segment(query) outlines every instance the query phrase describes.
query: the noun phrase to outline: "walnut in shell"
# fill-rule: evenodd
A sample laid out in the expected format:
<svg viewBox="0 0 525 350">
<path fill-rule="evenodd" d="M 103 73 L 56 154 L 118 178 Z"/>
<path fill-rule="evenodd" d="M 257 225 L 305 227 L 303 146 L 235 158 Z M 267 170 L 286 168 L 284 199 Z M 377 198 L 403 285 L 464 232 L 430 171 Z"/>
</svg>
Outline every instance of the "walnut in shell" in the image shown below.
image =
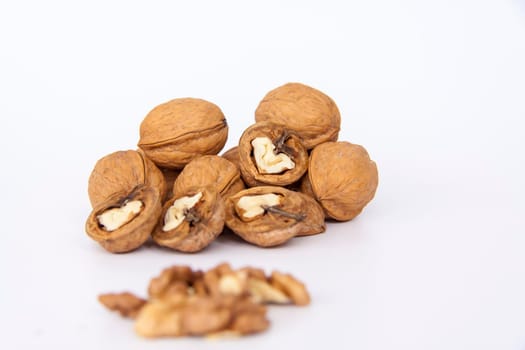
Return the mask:
<svg viewBox="0 0 525 350">
<path fill-rule="evenodd" d="M 153 240 L 160 245 L 184 252 L 196 252 L 202 250 L 207 246 L 222 232 L 224 224 L 224 202 L 218 193 L 212 187 L 193 187 L 167 201 L 164 205 L 161 217 L 152 235 Z"/>
<path fill-rule="evenodd" d="M 160 167 L 175 169 L 181 169 L 194 158 L 203 155 L 218 154 L 225 144 L 228 133 L 228 128 L 225 117 L 219 107 L 212 103 L 201 99 L 191 98 L 178 98 L 162 104 L 156 107 L 145 117 L 140 126 L 140 138 L 138 146 Z"/>
<path fill-rule="evenodd" d="M 253 125 L 244 131 L 240 139 L 238 148 L 240 169 L 243 179 L 247 185 L 251 186 L 268 185 L 276 185 L 283 186 L 288 185 L 300 179 L 307 169 L 308 155 L 299 138 L 290 130 L 283 126 L 268 122 L 261 122 Z"/>
<path fill-rule="evenodd" d="M 279 124 L 285 125 L 289 128 L 296 131 L 301 138 L 305 147 L 310 150 L 317 145 L 327 141 L 335 141 L 337 140 L 341 122 L 340 113 L 334 101 L 329 97 L 320 91 L 300 83 L 288 83 L 269 92 L 267 94 L 260 103 L 255 112 L 255 119 L 257 122 L 268 121 Z"/>
<path fill-rule="evenodd" d="M 226 159 L 233 163 L 237 168 L 240 168 L 239 164 L 240 162 L 239 157 L 239 153 L 238 146 L 235 146 L 224 152 L 221 156 Z"/>
<path fill-rule="evenodd" d="M 219 156 L 213 155 L 207 155 L 195 159 L 186 165 L 174 183 L 173 190 L 174 195 L 183 194 L 190 188 L 197 186 L 212 186 L 220 193 L 223 198 L 227 198 L 245 188 L 244 184 L 241 178 L 239 169 L 232 163 L 228 160 Z"/>
<path fill-rule="evenodd" d="M 345 221 L 350 220 L 359 214 L 363 209 L 374 197 L 378 183 L 378 173 L 376 164 L 370 158 L 364 147 L 346 142 L 328 142 L 315 147 L 311 153 L 308 174 L 308 178 L 302 187 L 306 190 L 310 187 L 315 197 L 323 208 L 327 216 L 339 221 Z"/>
<path fill-rule="evenodd" d="M 115 253 L 121 253 L 130 251 L 139 247 L 148 239 L 158 220 L 161 212 L 161 199 L 159 191 L 156 188 L 145 185 L 140 185 L 130 192 L 124 191 L 114 194 L 99 204 L 93 209 L 86 222 L 86 233 L 108 251 Z"/>
<path fill-rule="evenodd" d="M 253 244 L 264 247 L 275 246 L 283 243 L 297 235 L 309 235 L 325 231 L 324 215 L 320 206 L 307 196 L 301 193 L 291 191 L 281 187 L 273 186 L 260 186 L 241 191 L 226 200 L 226 225 L 235 233 L 245 240 Z"/>
<path fill-rule="evenodd" d="M 180 174 L 180 170 L 162 168 L 160 169 L 164 177 L 166 186 L 165 185 L 166 191 L 166 193 L 164 198 L 164 202 L 172 198 L 173 196 L 173 188 L 175 181 L 179 175 Z"/>
<path fill-rule="evenodd" d="M 96 207 L 103 202 L 116 193 L 124 193 L 128 194 L 139 185 L 145 185 L 158 190 L 162 199 L 166 192 L 166 185 L 163 175 L 153 162 L 147 158 L 144 154 L 138 151 L 131 150 L 114 152 L 98 160 L 94 168 L 91 173 L 88 184 L 88 194 L 92 207 Z"/>
</svg>

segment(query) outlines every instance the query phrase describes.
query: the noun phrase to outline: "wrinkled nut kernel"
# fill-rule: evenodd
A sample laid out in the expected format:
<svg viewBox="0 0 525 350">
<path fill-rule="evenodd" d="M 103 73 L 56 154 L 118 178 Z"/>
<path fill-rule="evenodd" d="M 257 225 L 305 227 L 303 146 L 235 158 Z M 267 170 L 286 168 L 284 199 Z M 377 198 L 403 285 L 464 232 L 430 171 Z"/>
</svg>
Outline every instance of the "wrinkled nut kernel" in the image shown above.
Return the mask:
<svg viewBox="0 0 525 350">
<path fill-rule="evenodd" d="M 125 192 L 129 193 L 141 184 L 156 189 L 160 194 L 162 198 L 166 191 L 164 178 L 162 172 L 142 153 L 137 151 L 129 150 L 127 151 L 118 151 L 110 154 L 98 160 L 90 175 L 88 186 L 88 193 L 91 204 L 93 208 L 104 202 L 111 196 L 117 193 Z"/>
<path fill-rule="evenodd" d="M 202 250 L 207 246 L 222 232 L 224 225 L 224 202 L 217 192 L 211 187 L 195 187 L 190 189 L 179 197 L 175 197 L 166 202 L 162 210 L 162 216 L 164 219 L 159 221 L 152 235 L 153 240 L 160 245 L 184 252 L 196 252 Z"/>
<path fill-rule="evenodd" d="M 107 231 L 113 231 L 119 228 L 133 219 L 142 210 L 143 204 L 140 200 L 135 200 L 133 201 L 129 201 L 124 203 L 121 207 L 109 209 L 105 211 L 101 214 L 96 217 L 100 225 Z"/>
<path fill-rule="evenodd" d="M 261 332 L 269 328 L 269 322 L 266 317 L 267 309 L 263 304 L 287 304 L 306 305 L 311 301 L 304 285 L 292 276 L 274 271 L 271 276 L 266 276 L 263 270 L 250 267 L 233 270 L 229 264 L 223 263 L 203 273 L 198 270 L 194 271 L 188 266 L 173 266 L 165 269 L 156 277 L 151 280 L 148 288 L 149 300 L 143 300 L 130 293 L 104 294 L 99 296 L 99 301 L 108 309 L 119 312 L 125 317 L 135 318 L 135 330 L 137 334 L 144 337 L 217 336 L 233 335 L 237 336 Z"/>
<path fill-rule="evenodd" d="M 133 294 L 128 292 L 122 293 L 111 293 L 103 294 L 99 295 L 98 299 L 100 303 L 110 310 L 117 311 L 120 315 L 124 317 L 135 318 L 138 313 L 142 307 L 146 304 L 146 300 L 138 297 Z"/>
<path fill-rule="evenodd" d="M 291 191 L 281 187 L 271 186 L 260 186 L 241 191 L 226 200 L 226 225 L 235 233 L 248 242 L 264 247 L 279 245 L 297 235 L 305 235 L 325 232 L 324 214 L 321 207 L 312 199 L 300 193 Z"/>
<path fill-rule="evenodd" d="M 276 153 L 276 147 L 270 138 L 266 137 L 257 137 L 250 142 L 252 144 L 255 162 L 259 173 L 264 174 L 278 174 L 286 170 L 294 169 L 295 164 L 287 154 L 283 153 Z"/>
<path fill-rule="evenodd" d="M 228 133 L 228 128 L 225 117 L 219 107 L 212 103 L 201 99 L 191 98 L 178 98 L 159 105 L 149 112 L 140 125 L 140 139 L 138 145 L 152 161 L 160 167 L 172 169 L 181 169 L 194 158 L 204 155 L 218 154 L 225 144 Z"/>
<path fill-rule="evenodd" d="M 376 164 L 370 158 L 364 147 L 346 142 L 326 142 L 313 149 L 310 156 L 308 179 L 304 178 L 302 188 L 310 187 L 315 197 L 323 208 L 327 216 L 339 221 L 351 220 L 360 213 L 363 209 L 374 197 L 378 183 L 378 173 Z"/>
<path fill-rule="evenodd" d="M 261 122 L 253 125 L 244 131 L 240 139 L 238 148 L 239 164 L 242 177 L 245 183 L 250 186 L 267 185 L 276 185 L 283 186 L 288 185 L 300 179 L 307 169 L 308 155 L 298 136 L 284 126 L 266 122 Z"/>
<path fill-rule="evenodd" d="M 212 186 L 224 199 L 245 188 L 244 184 L 240 176 L 240 172 L 236 166 L 228 160 L 216 155 L 209 155 L 197 158 L 193 160 L 185 166 L 175 182 L 173 188 L 173 193 L 175 197 L 186 192 L 190 188 L 197 186 Z"/>
<path fill-rule="evenodd" d="M 267 93 L 255 111 L 255 118 L 256 122 L 260 122 L 267 121 L 283 125 L 297 133 L 301 139 L 306 149 L 311 149 L 324 142 L 337 140 L 341 122 L 340 113 L 334 101 L 329 97 L 320 91 L 306 85 L 298 83 L 288 83 L 273 90 Z"/>
<path fill-rule="evenodd" d="M 126 192 L 116 193 L 111 196 L 94 208 L 87 220 L 85 228 L 88 235 L 108 251 L 115 253 L 127 252 L 135 249 L 142 245 L 149 237 L 159 219 L 161 212 L 161 200 L 159 190 L 143 185 L 139 185 L 130 193 Z"/>
</svg>

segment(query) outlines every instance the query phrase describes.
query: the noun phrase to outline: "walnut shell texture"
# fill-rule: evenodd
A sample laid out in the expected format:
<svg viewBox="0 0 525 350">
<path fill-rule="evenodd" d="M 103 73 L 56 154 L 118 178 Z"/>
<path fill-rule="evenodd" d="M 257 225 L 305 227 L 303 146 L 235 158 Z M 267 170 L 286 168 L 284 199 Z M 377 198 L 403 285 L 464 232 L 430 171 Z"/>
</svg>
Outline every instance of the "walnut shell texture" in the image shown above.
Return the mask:
<svg viewBox="0 0 525 350">
<path fill-rule="evenodd" d="M 239 163 L 240 163 L 238 146 L 235 146 L 224 152 L 221 156 L 226 159 L 233 163 L 233 164 L 237 166 L 237 168 L 240 168 Z"/>
<path fill-rule="evenodd" d="M 364 147 L 346 142 L 327 142 L 314 148 L 311 153 L 308 174 L 310 185 L 315 197 L 323 208 L 327 216 L 339 221 L 348 221 L 360 214 L 363 209 L 374 197 L 378 183 L 378 173 L 376 164 L 370 158 L 368 153 Z"/>
<path fill-rule="evenodd" d="M 173 187 L 173 195 L 186 193 L 188 189 L 197 186 L 212 186 L 225 198 L 236 193 L 245 188 L 244 184 L 241 178 L 239 169 L 232 163 L 228 160 L 222 157 L 214 155 L 207 155 L 195 159 L 188 163 L 177 178 Z"/>
<path fill-rule="evenodd" d="M 123 191 L 112 195 L 93 209 L 86 222 L 86 233 L 103 247 L 110 252 L 117 253 L 122 253 L 131 251 L 141 246 L 149 237 L 155 226 L 158 221 L 161 211 L 161 197 L 159 191 L 155 188 L 143 185 L 141 185 L 131 192 Z M 114 231 L 109 232 L 103 229 L 99 224 L 97 217 L 108 209 L 120 206 L 125 200 L 140 200 L 144 207 L 140 213 L 130 221 Z"/>
<path fill-rule="evenodd" d="M 159 105 L 149 112 L 140 125 L 140 139 L 138 145 L 159 167 L 174 169 L 181 169 L 194 158 L 203 155 L 218 154 L 225 144 L 228 134 L 228 126 L 224 115 L 218 106 L 205 100 L 193 98 L 178 98 Z"/>
<path fill-rule="evenodd" d="M 224 202 L 218 193 L 212 187 L 194 187 L 189 189 L 184 193 L 180 193 L 165 203 L 162 209 L 162 213 L 161 218 L 158 222 L 152 235 L 153 240 L 159 245 L 171 248 L 182 252 L 186 252 L 190 253 L 200 251 L 209 245 L 223 230 L 225 213 L 224 210 Z M 164 217 L 167 211 L 173 204 L 175 200 L 184 196 L 193 196 L 199 192 L 202 192 L 202 198 L 194 207 L 195 211 L 194 215 L 198 218 L 197 222 L 191 223 L 188 221 L 183 221 L 180 225 L 173 229 L 168 231 L 163 231 L 164 221 Z"/>
<path fill-rule="evenodd" d="M 248 242 L 263 247 L 267 247 L 279 245 L 298 235 L 308 235 L 325 231 L 324 216 L 321 209 L 316 203 L 312 203 L 310 198 L 300 193 L 291 191 L 282 187 L 274 186 L 260 186 L 244 190 L 226 199 L 226 225 L 236 234 Z M 297 219 L 272 212 L 267 212 L 254 220 L 249 221 L 245 221 L 240 218 L 235 207 L 240 198 L 244 196 L 262 195 L 272 193 L 282 196 L 282 201 L 278 208 L 296 216 L 301 216 L 301 219 Z"/>
<path fill-rule="evenodd" d="M 114 152 L 100 159 L 96 164 L 90 176 L 88 183 L 88 194 L 93 209 L 116 193 L 125 192 L 130 192 L 138 186 L 143 184 L 158 190 L 162 198 L 165 195 L 166 187 L 164 178 L 161 172 L 152 161 L 139 151 L 129 150 Z"/>
<path fill-rule="evenodd" d="M 255 112 L 255 122 L 268 121 L 279 124 L 285 125 L 289 128 L 296 131 L 301 138 L 305 147 L 311 149 L 317 145 L 327 141 L 336 141 L 340 129 L 341 119 L 339 111 L 334 101 L 329 97 L 320 91 L 306 85 L 299 83 L 288 83 L 269 92 L 267 94 L 259 104 Z"/>
<path fill-rule="evenodd" d="M 239 162 L 242 178 L 247 185 L 252 187 L 255 186 L 272 185 L 283 186 L 291 184 L 300 179 L 302 175 L 306 172 L 308 165 L 308 154 L 299 137 L 292 131 L 281 125 L 268 122 L 261 122 L 254 124 L 245 130 L 240 139 L 238 148 Z M 278 174 L 263 174 L 258 171 L 253 154 L 252 140 L 258 137 L 268 137 L 274 142 L 284 135 L 286 136 L 286 140 L 283 145 L 288 149 L 290 154 L 288 154 L 295 164 L 294 168 Z"/>
</svg>

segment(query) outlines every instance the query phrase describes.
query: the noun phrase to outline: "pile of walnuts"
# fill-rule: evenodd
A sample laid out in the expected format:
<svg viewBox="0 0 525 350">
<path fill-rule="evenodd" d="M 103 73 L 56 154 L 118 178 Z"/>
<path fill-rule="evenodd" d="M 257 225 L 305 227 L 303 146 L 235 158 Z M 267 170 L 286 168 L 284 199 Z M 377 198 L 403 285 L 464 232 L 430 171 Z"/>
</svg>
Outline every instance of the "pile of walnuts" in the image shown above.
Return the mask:
<svg viewBox="0 0 525 350">
<path fill-rule="evenodd" d="M 128 292 L 101 294 L 98 300 L 109 309 L 118 312 L 124 317 L 135 319 L 135 330 L 138 335 L 151 338 L 158 337 L 167 337 L 223 335 L 243 335 L 261 332 L 269 327 L 266 304 L 290 304 L 302 306 L 310 304 L 310 297 L 305 285 L 291 275 L 273 271 L 268 277 L 262 269 L 250 267 L 233 270 L 227 262 L 207 271 L 193 270 L 187 266 L 176 265 L 165 269 L 149 283 L 147 300 Z"/>
<path fill-rule="evenodd" d="M 89 179 L 88 193 L 93 209 L 86 222 L 86 233 L 108 250 L 115 253 L 128 252 L 139 247 L 151 237 L 157 244 L 183 252 L 198 252 L 208 245 L 227 228 L 251 244 L 266 247 L 282 244 L 293 237 L 317 234 L 325 231 L 325 219 L 347 221 L 358 215 L 374 196 L 378 182 L 377 167 L 362 146 L 343 141 L 337 141 L 341 120 L 338 108 L 332 99 L 320 91 L 300 83 L 288 83 L 269 92 L 259 104 L 255 112 L 255 123 L 243 132 L 237 146 L 218 156 L 227 141 L 228 127 L 222 111 L 214 104 L 201 99 L 189 98 L 175 99 L 155 107 L 141 123 L 138 150 L 119 151 L 105 156 L 96 163 Z"/>
</svg>

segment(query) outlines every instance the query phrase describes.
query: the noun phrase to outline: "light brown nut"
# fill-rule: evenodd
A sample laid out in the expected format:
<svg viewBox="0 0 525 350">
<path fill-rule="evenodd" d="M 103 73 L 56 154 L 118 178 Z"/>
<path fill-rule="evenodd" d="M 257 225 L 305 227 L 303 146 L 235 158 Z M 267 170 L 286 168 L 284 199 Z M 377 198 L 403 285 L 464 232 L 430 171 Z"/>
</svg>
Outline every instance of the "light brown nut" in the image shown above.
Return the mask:
<svg viewBox="0 0 525 350">
<path fill-rule="evenodd" d="M 240 172 L 236 166 L 228 160 L 216 155 L 208 155 L 196 158 L 186 165 L 178 177 L 174 184 L 173 189 L 174 197 L 187 192 L 189 188 L 200 186 L 209 186 L 214 187 L 216 191 L 220 193 L 224 199 L 244 189 L 245 187 L 240 175 Z"/>
<path fill-rule="evenodd" d="M 235 146 L 224 152 L 221 156 L 226 159 L 233 163 L 239 170 L 240 168 L 240 164 L 239 166 L 240 161 L 239 157 L 238 146 Z"/>
<path fill-rule="evenodd" d="M 159 245 L 167 247 L 183 252 L 196 252 L 201 250 L 208 246 L 222 231 L 224 226 L 224 202 L 217 192 L 212 187 L 193 187 L 166 202 L 163 208 L 161 217 L 152 235 L 153 240 Z"/>
<path fill-rule="evenodd" d="M 261 122 L 253 125 L 244 131 L 240 139 L 238 148 L 239 162 L 242 177 L 244 181 L 248 186 L 268 185 L 274 185 L 283 186 L 291 184 L 300 179 L 302 175 L 306 172 L 308 164 L 308 155 L 299 137 L 295 135 L 293 131 L 284 126 L 275 124 L 268 122 Z"/>
<path fill-rule="evenodd" d="M 140 185 L 130 192 L 126 191 L 114 194 L 96 206 L 89 216 L 86 222 L 85 229 L 88 236 L 99 243 L 102 247 L 111 252 L 116 253 L 128 252 L 139 247 L 148 239 L 156 224 L 161 213 L 161 200 L 159 191 L 152 187 L 148 187 L 144 185 Z"/>
<path fill-rule="evenodd" d="M 271 284 L 275 287 L 283 291 L 286 295 L 290 297 L 294 304 L 302 306 L 310 304 L 310 297 L 308 292 L 304 284 L 296 279 L 290 274 L 284 274 L 277 271 L 273 271 L 271 275 Z"/>
<path fill-rule="evenodd" d="M 309 183 L 317 201 L 321 204 L 327 216 L 339 221 L 351 220 L 360 213 L 363 209 L 374 197 L 378 183 L 378 173 L 376 164 L 370 158 L 364 147 L 346 142 L 328 142 L 318 146 L 311 152 L 308 176 Z"/>
<path fill-rule="evenodd" d="M 319 207 L 307 204 L 309 202 L 303 194 L 291 191 L 281 187 L 271 186 L 261 186 L 244 190 L 226 200 L 226 225 L 235 233 L 248 242 L 264 247 L 280 245 L 298 234 L 310 234 L 322 232 L 325 228 L 324 219 Z"/>
<path fill-rule="evenodd" d="M 243 334 L 249 334 L 261 332 L 267 329 L 270 323 L 266 317 L 266 314 L 254 313 L 240 313 L 234 317 L 233 321 L 230 327 L 231 330 L 237 333 Z"/>
<path fill-rule="evenodd" d="M 175 181 L 179 175 L 180 174 L 180 170 L 169 169 L 165 168 L 161 168 L 160 170 L 164 176 L 166 187 L 166 193 L 162 203 L 164 203 L 173 197 L 173 188 Z"/>
<path fill-rule="evenodd" d="M 114 152 L 98 160 L 90 175 L 88 185 L 88 193 L 91 204 L 93 208 L 98 206 L 116 193 L 129 193 L 139 185 L 143 185 L 154 188 L 158 190 L 161 198 L 165 195 L 166 188 L 164 177 L 155 164 L 140 152 L 132 150 Z"/>
<path fill-rule="evenodd" d="M 182 321 L 183 317 L 183 308 L 184 302 L 181 300 L 180 304 L 172 303 L 168 303 L 162 300 L 150 300 L 140 311 L 137 316 L 135 323 L 135 330 L 138 335 L 150 338 L 171 336 L 176 337 L 186 335 L 183 329 L 183 325 Z"/>
<path fill-rule="evenodd" d="M 141 124 L 140 129 L 140 139 L 138 145 L 159 167 L 174 169 L 181 169 L 193 159 L 201 155 L 218 154 L 225 144 L 228 133 L 228 128 L 225 117 L 219 107 L 212 103 L 201 99 L 191 98 L 178 98 L 159 105 L 149 112 Z"/>
<path fill-rule="evenodd" d="M 298 83 L 288 83 L 269 92 L 267 94 L 260 103 L 255 112 L 255 119 L 257 122 L 268 121 L 279 124 L 285 125 L 289 128 L 296 131 L 301 138 L 305 147 L 310 150 L 317 145 L 327 141 L 335 141 L 337 140 L 341 122 L 340 113 L 334 101 L 329 97 L 320 91 L 306 85 Z"/>
<path fill-rule="evenodd" d="M 220 331 L 226 329 L 230 323 L 232 318 L 232 312 L 231 308 L 223 304 L 220 300 L 207 297 L 202 298 L 197 296 L 191 298 L 188 304 L 183 311 L 182 321 L 184 332 L 190 335 L 203 335 Z"/>
<path fill-rule="evenodd" d="M 269 283 L 265 280 L 255 279 L 257 278 L 252 278 L 248 280 L 249 292 L 251 296 L 253 301 L 259 303 L 286 304 L 291 302 L 289 297 L 282 291 L 274 287 Z"/>
<path fill-rule="evenodd" d="M 184 285 L 187 287 L 198 277 L 189 266 L 181 265 L 177 265 L 164 269 L 159 276 L 152 278 L 148 287 L 148 294 L 150 298 L 162 298 L 171 291 L 179 289 L 177 286 Z"/>
<path fill-rule="evenodd" d="M 146 304 L 146 300 L 138 297 L 131 293 L 127 292 L 121 293 L 111 293 L 103 294 L 99 295 L 98 299 L 100 303 L 110 310 L 118 312 L 121 316 L 131 318 L 135 318 L 142 307 Z"/>
</svg>

